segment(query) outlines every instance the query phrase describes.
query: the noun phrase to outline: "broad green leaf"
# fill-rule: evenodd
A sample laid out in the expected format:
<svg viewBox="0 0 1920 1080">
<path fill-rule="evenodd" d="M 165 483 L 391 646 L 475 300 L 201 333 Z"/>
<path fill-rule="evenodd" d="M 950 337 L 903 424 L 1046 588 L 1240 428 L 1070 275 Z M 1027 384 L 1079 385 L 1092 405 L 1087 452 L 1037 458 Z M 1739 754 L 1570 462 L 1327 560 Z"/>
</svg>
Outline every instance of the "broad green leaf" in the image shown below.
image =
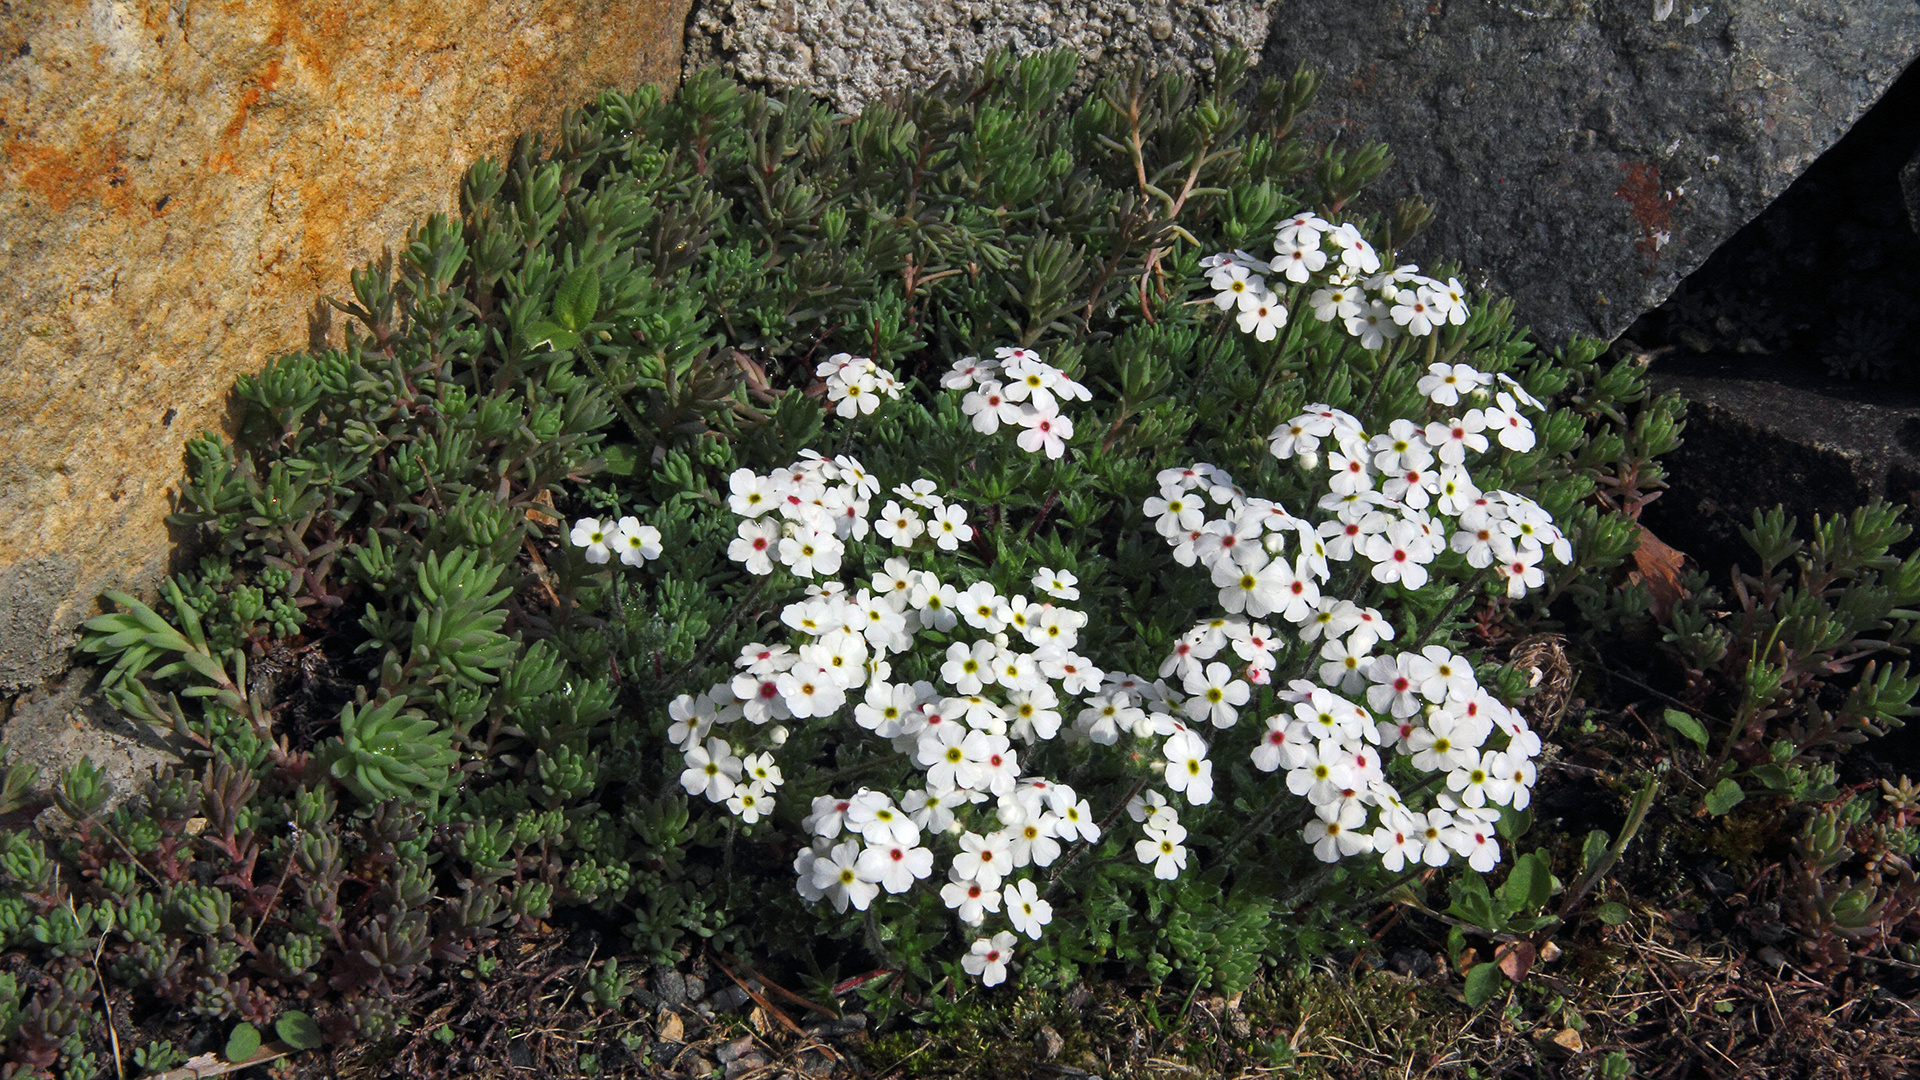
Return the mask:
<svg viewBox="0 0 1920 1080">
<path fill-rule="evenodd" d="M 1610 838 L 1605 830 L 1591 830 L 1583 841 L 1582 854 L 1582 871 L 1591 869 L 1605 853 L 1610 843 Z"/>
<path fill-rule="evenodd" d="M 606 466 L 606 471 L 613 475 L 631 477 L 638 472 L 640 463 L 638 454 L 634 448 L 624 443 L 613 443 L 602 447 L 602 456 Z"/>
<path fill-rule="evenodd" d="M 1706 796 L 1705 803 L 1709 812 L 1715 816 L 1722 816 L 1745 799 L 1745 794 L 1738 782 L 1729 777 L 1720 781 Z"/>
<path fill-rule="evenodd" d="M 577 333 L 586 328 L 597 311 L 600 297 L 600 284 L 597 274 L 591 268 L 581 267 L 569 274 L 557 288 L 553 303 L 553 319 L 563 327 Z"/>
<path fill-rule="evenodd" d="M 1500 973 L 1496 964 L 1489 962 L 1484 962 L 1476 965 L 1468 971 L 1465 978 L 1464 995 L 1469 1007 L 1478 1008 L 1490 1001 L 1498 987 Z"/>
<path fill-rule="evenodd" d="M 1546 903 L 1551 894 L 1552 878 L 1547 858 L 1543 852 L 1533 851 L 1517 858 L 1501 888 L 1501 907 L 1507 915 L 1536 910 Z"/>
<path fill-rule="evenodd" d="M 275 1033 L 281 1041 L 294 1048 L 304 1050 L 318 1048 L 324 1041 L 321 1030 L 308 1014 L 294 1009 L 283 1014 L 275 1021 Z"/>
<path fill-rule="evenodd" d="M 1675 709 L 1667 709 L 1663 714 L 1664 722 L 1704 751 L 1708 748 L 1709 737 L 1705 728 L 1697 719 L 1686 713 Z"/>
<path fill-rule="evenodd" d="M 526 334 L 529 345 L 533 347 L 546 346 L 555 351 L 559 351 L 573 348 L 579 341 L 579 335 L 575 332 L 551 322 L 536 322 L 526 330 Z"/>
<path fill-rule="evenodd" d="M 1616 902 L 1608 902 L 1597 905 L 1593 910 L 1596 917 L 1609 926 L 1616 926 L 1625 922 L 1629 916 L 1629 911 L 1624 905 Z"/>
<path fill-rule="evenodd" d="M 1497 922 L 1491 896 L 1480 874 L 1470 873 L 1457 878 L 1450 887 L 1450 913 L 1476 926 L 1489 930 L 1497 930 L 1501 927 Z"/>
<path fill-rule="evenodd" d="M 231 1062 L 241 1062 L 251 1057 L 261 1046 L 261 1037 L 257 1028 L 251 1023 L 243 1022 L 235 1027 L 225 1047 L 224 1056 Z"/>
</svg>

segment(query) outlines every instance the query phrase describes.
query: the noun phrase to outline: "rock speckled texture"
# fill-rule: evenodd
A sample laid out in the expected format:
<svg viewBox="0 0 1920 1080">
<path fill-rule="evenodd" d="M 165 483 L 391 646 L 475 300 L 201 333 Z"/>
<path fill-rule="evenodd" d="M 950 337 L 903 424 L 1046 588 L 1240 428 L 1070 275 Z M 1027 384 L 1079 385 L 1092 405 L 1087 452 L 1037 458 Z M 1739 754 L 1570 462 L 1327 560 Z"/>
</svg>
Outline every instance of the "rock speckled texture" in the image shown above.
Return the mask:
<svg viewBox="0 0 1920 1080">
<path fill-rule="evenodd" d="M 474 157 L 502 153 L 520 130 L 551 130 L 561 113 L 611 88 L 676 79 L 688 0 L 411 0 L 350 6 L 321 0 L 220 4 L 166 0 L 47 0 L 0 5 L 0 694 L 57 672 L 72 630 L 103 585 L 149 586 L 165 566 L 171 541 L 163 521 L 178 485 L 185 439 L 222 425 L 233 378 L 307 342 L 305 315 L 320 295 L 347 295 L 348 274 L 430 212 L 455 210 L 458 177 Z"/>
<path fill-rule="evenodd" d="M 1727 237 L 1759 212 L 1846 129 L 1920 52 L 1920 5 L 1908 0 L 1672 0 L 1431 3 L 1402 0 L 1288 0 L 1277 9 L 1262 67 L 1279 75 L 1306 61 L 1327 70 L 1315 121 L 1320 133 L 1389 143 L 1398 162 L 1378 190 L 1389 197 L 1416 191 L 1440 206 L 1437 221 L 1408 254 L 1423 264 L 1457 259 L 1473 280 L 1515 298 L 1518 317 L 1550 341 L 1577 331 L 1611 338 L 1664 298 Z"/>
<path fill-rule="evenodd" d="M 715 60 L 724 61 L 742 80 L 777 88 L 800 88 L 829 99 L 848 110 L 911 84 L 923 85 L 942 72 L 975 65 L 994 47 L 1011 47 L 1016 53 L 1063 46 L 1073 48 L 1086 60 L 1080 83 L 1089 85 L 1096 72 L 1114 70 L 1140 59 L 1186 71 L 1210 72 L 1215 48 L 1231 44 L 1257 51 L 1267 34 L 1270 13 L 1278 0 L 1244 0 L 1215 4 L 1156 3 L 1151 0 L 1044 0 L 1022 3 L 996 0 L 698 0 L 692 15 L 686 58 L 688 70 Z"/>
</svg>

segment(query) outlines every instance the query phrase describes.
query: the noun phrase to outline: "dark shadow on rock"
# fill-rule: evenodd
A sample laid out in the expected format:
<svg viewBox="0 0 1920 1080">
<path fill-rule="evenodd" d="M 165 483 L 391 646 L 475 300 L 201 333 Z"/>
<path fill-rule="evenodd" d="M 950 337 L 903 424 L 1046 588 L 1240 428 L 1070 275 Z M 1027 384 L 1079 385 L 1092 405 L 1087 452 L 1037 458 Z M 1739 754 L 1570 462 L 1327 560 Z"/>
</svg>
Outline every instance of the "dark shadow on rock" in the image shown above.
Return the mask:
<svg viewBox="0 0 1920 1080">
<path fill-rule="evenodd" d="M 1695 557 L 1718 585 L 1736 561 L 1752 564 L 1752 553 L 1738 531 L 1751 523 L 1753 511 L 1780 504 L 1800 521 L 1800 535 L 1806 535 L 1815 515 L 1845 514 L 1876 496 L 1911 505 L 1920 497 L 1920 391 L 1831 379 L 1797 362 L 1738 356 L 1656 362 L 1649 374 L 1656 391 L 1677 391 L 1690 402 L 1682 447 L 1661 459 L 1669 474 L 1669 490 L 1646 508 L 1643 522 L 1665 541 Z"/>
</svg>

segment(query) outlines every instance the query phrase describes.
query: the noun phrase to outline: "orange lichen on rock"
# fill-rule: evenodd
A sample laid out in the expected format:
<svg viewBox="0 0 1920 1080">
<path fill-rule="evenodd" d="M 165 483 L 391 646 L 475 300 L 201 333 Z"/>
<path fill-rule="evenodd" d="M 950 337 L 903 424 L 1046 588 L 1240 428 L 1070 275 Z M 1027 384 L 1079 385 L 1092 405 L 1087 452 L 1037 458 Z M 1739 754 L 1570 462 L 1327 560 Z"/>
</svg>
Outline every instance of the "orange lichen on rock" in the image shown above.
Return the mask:
<svg viewBox="0 0 1920 1080">
<path fill-rule="evenodd" d="M 306 342 L 306 314 L 319 296 L 344 294 L 349 270 L 403 241 L 407 229 L 431 212 L 455 210 L 459 174 L 474 157 L 503 154 L 521 130 L 552 130 L 561 114 L 608 89 L 675 80 L 688 0 L 411 0 L 352 8 L 324 0 L 178 5 L 165 0 L 97 0 L 0 8 L 0 350 L 0 568 L 47 556 L 77 560 L 76 587 L 60 612 L 19 616 L 0 595 L 0 626 L 69 626 L 102 585 L 149 583 L 172 548 L 165 524 L 188 437 L 223 425 L 233 379 Z M 0 692 L 13 683 L 0 641 Z"/>
</svg>

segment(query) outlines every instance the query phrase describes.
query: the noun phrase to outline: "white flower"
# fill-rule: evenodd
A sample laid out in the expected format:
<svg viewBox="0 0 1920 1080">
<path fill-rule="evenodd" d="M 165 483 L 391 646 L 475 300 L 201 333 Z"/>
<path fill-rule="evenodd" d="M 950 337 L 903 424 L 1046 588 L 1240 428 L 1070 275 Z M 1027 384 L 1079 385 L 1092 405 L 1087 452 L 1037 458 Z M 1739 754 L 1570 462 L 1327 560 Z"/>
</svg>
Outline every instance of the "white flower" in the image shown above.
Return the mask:
<svg viewBox="0 0 1920 1080">
<path fill-rule="evenodd" d="M 1166 760 L 1163 768 L 1163 776 L 1169 788 L 1178 793 L 1184 793 L 1191 805 L 1202 805 L 1211 801 L 1213 793 L 1212 762 L 1205 757 L 1207 747 L 1192 731 L 1179 731 L 1166 741 L 1163 750 Z"/>
<path fill-rule="evenodd" d="M 922 571 L 913 584 L 909 600 L 924 627 L 941 632 L 950 631 L 957 624 L 959 597 L 953 586 L 941 583 L 932 573 Z"/>
<path fill-rule="evenodd" d="M 1349 765 L 1350 756 L 1340 743 L 1321 739 L 1305 754 L 1302 763 L 1288 772 L 1287 785 L 1292 794 L 1306 797 L 1317 806 L 1337 800 L 1341 791 L 1353 785 L 1353 776 Z"/>
<path fill-rule="evenodd" d="M 1423 771 L 1450 771 L 1464 767 L 1478 758 L 1478 744 L 1472 737 L 1476 732 L 1463 730 L 1466 722 L 1448 713 L 1439 712 L 1429 716 L 1427 726 L 1416 730 L 1406 738 L 1408 747 L 1413 753 L 1409 763 Z"/>
<path fill-rule="evenodd" d="M 889 500 L 874 524 L 874 530 L 882 537 L 891 541 L 898 547 L 910 547 L 915 540 L 925 532 L 925 526 L 916 510 L 910 507 L 902 508 L 897 501 Z"/>
<path fill-rule="evenodd" d="M 803 663 L 775 677 L 775 682 L 781 697 L 793 717 L 801 718 L 830 716 L 843 706 L 845 701 L 845 688 L 831 670 L 817 663 Z"/>
<path fill-rule="evenodd" d="M 1210 276 L 1209 286 L 1218 291 L 1212 301 L 1223 311 L 1233 310 L 1243 296 L 1250 292 L 1257 293 L 1265 291 L 1265 279 L 1252 273 L 1248 267 L 1236 264 L 1227 264 L 1216 268 Z"/>
<path fill-rule="evenodd" d="M 770 754 L 763 752 L 758 754 L 747 755 L 742 760 L 742 775 L 749 783 L 762 784 L 769 790 L 779 787 L 784 781 L 781 770 Z"/>
<path fill-rule="evenodd" d="M 753 784 L 738 786 L 727 800 L 727 808 L 746 824 L 754 824 L 763 816 L 771 814 L 776 801 L 769 793 L 770 789 L 758 783 Z"/>
<path fill-rule="evenodd" d="M 830 529 L 824 531 L 803 524 L 795 533 L 780 540 L 777 548 L 781 561 L 797 576 L 811 578 L 817 572 L 823 575 L 831 575 L 839 572 L 844 546 Z"/>
<path fill-rule="evenodd" d="M 1054 393 L 1061 375 L 1057 369 L 1033 359 L 1019 359 L 1008 362 L 1004 369 L 1005 393 L 1008 400 L 1018 402 L 1028 402 L 1034 410 L 1044 413 L 1057 413 L 1058 409 Z"/>
<path fill-rule="evenodd" d="M 878 885 L 862 877 L 857 868 L 861 848 L 858 842 L 850 840 L 837 845 L 815 860 L 812 867 L 814 886 L 830 899 L 838 912 L 845 913 L 850 902 L 856 910 L 865 910 L 880 890 Z"/>
<path fill-rule="evenodd" d="M 729 477 L 729 506 L 734 513 L 743 517 L 754 518 L 777 506 L 775 486 L 771 478 L 758 476 L 750 468 L 738 468 Z"/>
<path fill-rule="evenodd" d="M 1307 823 L 1302 832 L 1303 839 L 1314 846 L 1314 853 L 1321 861 L 1331 863 L 1344 856 L 1356 854 L 1374 847 L 1372 839 L 1359 831 L 1366 818 L 1365 808 L 1355 802 L 1320 805 L 1315 818 Z"/>
<path fill-rule="evenodd" d="M 1350 284 L 1335 284 L 1316 291 L 1311 296 L 1309 302 L 1317 319 L 1323 322 L 1330 322 L 1337 319 L 1343 321 L 1359 313 L 1361 296 L 1359 289 Z"/>
<path fill-rule="evenodd" d="M 663 552 L 660 531 L 651 525 L 643 525 L 637 517 L 625 516 L 619 519 L 612 546 L 620 552 L 621 561 L 626 565 L 639 566 L 646 561 L 659 558 Z"/>
<path fill-rule="evenodd" d="M 962 958 L 963 969 L 969 974 L 980 977 L 983 986 L 995 986 L 1004 981 L 1007 974 L 1007 964 L 1011 961 L 1013 947 L 1018 938 L 1011 932 L 1002 931 L 990 940 L 983 938 L 975 940 L 968 955 Z"/>
<path fill-rule="evenodd" d="M 1005 890 L 1004 895 L 1009 919 L 1017 931 L 1037 940 L 1042 936 L 1042 928 L 1051 921 L 1052 911 L 1050 903 L 1038 896 L 1038 892 L 1031 879 L 1022 879 Z"/>
<path fill-rule="evenodd" d="M 1309 740 L 1304 729 L 1283 715 L 1277 714 L 1266 718 L 1267 731 L 1251 752 L 1252 761 L 1257 768 L 1266 773 L 1281 768 L 1292 770 L 1300 767 L 1307 759 Z"/>
<path fill-rule="evenodd" d="M 1247 704 L 1251 691 L 1246 683 L 1236 680 L 1233 671 L 1225 663 L 1213 662 L 1203 670 L 1190 671 L 1183 680 L 1183 688 L 1190 697 L 1183 707 L 1186 714 L 1196 722 L 1208 721 L 1218 728 L 1232 727 L 1237 720 L 1236 707 Z"/>
<path fill-rule="evenodd" d="M 967 515 L 964 508 L 956 504 L 947 504 L 935 512 L 929 530 L 935 538 L 936 544 L 941 550 L 956 551 L 961 543 L 972 539 L 974 532 L 973 527 L 965 523 Z"/>
<path fill-rule="evenodd" d="M 876 845 L 895 844 L 910 847 L 918 843 L 920 836 L 919 827 L 902 811 L 894 807 L 891 800 L 885 793 L 863 789 L 850 802 L 846 815 L 847 829 L 861 835 L 868 843 Z"/>
<path fill-rule="evenodd" d="M 1370 300 L 1355 314 L 1346 318 L 1345 326 L 1349 334 L 1360 339 L 1362 347 L 1371 350 L 1380 349 L 1386 341 L 1397 338 L 1401 332 L 1400 328 L 1393 320 L 1390 307 L 1384 300 Z"/>
<path fill-rule="evenodd" d="M 1080 592 L 1077 587 L 1079 579 L 1070 571 L 1042 567 L 1033 575 L 1032 584 L 1036 589 L 1060 600 L 1076 600 L 1080 598 Z"/>
<path fill-rule="evenodd" d="M 617 539 L 617 529 L 603 525 L 597 518 L 582 518 L 577 521 L 570 535 L 571 544 L 585 549 L 585 557 L 589 563 L 604 564 L 610 560 L 612 547 Z"/>
<path fill-rule="evenodd" d="M 1186 838 L 1186 830 L 1177 824 L 1137 842 L 1135 846 L 1136 857 L 1142 864 L 1152 864 L 1155 878 L 1174 881 L 1185 868 L 1187 860 L 1187 849 L 1180 843 Z"/>
<path fill-rule="evenodd" d="M 1466 364 L 1433 363 L 1429 365 L 1429 373 L 1418 381 L 1417 390 L 1436 404 L 1450 407 L 1457 404 L 1461 394 L 1476 391 L 1492 382 L 1492 376 L 1483 374 Z"/>
<path fill-rule="evenodd" d="M 704 795 L 712 802 L 723 802 L 731 796 L 741 775 L 742 760 L 733 754 L 730 746 L 724 739 L 708 738 L 706 747 L 694 747 L 684 753 L 685 767 L 679 781 L 689 795 Z"/>
</svg>

